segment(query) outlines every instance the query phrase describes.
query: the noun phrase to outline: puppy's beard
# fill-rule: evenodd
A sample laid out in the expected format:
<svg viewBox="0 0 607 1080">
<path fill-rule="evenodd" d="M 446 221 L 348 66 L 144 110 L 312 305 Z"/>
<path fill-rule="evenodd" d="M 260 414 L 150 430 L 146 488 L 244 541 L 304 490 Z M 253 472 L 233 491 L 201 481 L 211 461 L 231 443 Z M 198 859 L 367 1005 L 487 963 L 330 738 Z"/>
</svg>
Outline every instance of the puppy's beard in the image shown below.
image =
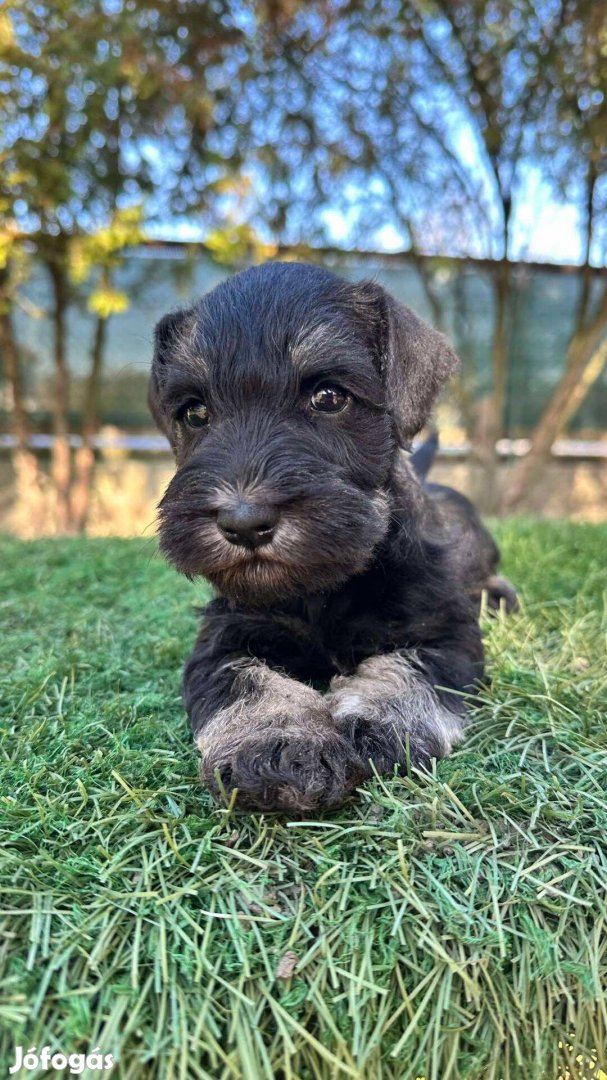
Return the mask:
<svg viewBox="0 0 607 1080">
<path fill-rule="evenodd" d="M 356 564 L 323 563 L 300 565 L 290 564 L 281 560 L 273 560 L 270 555 L 254 555 L 230 568 L 216 571 L 207 571 L 205 575 L 222 594 L 236 600 L 258 606 L 266 606 L 275 601 L 333 590 L 350 578 L 364 569 L 372 557 L 371 551 Z"/>
<path fill-rule="evenodd" d="M 385 536 L 389 519 L 388 498 L 381 492 L 372 497 L 362 495 L 356 503 L 328 507 L 320 500 L 298 510 L 291 508 L 283 512 L 273 540 L 262 547 L 252 550 L 230 544 L 220 533 L 212 519 L 189 512 L 172 514 L 168 505 L 161 512 L 160 545 L 163 552 L 177 569 L 189 576 L 205 576 L 223 596 L 259 606 L 280 600 L 334 590 L 367 567 L 378 544 Z"/>
</svg>

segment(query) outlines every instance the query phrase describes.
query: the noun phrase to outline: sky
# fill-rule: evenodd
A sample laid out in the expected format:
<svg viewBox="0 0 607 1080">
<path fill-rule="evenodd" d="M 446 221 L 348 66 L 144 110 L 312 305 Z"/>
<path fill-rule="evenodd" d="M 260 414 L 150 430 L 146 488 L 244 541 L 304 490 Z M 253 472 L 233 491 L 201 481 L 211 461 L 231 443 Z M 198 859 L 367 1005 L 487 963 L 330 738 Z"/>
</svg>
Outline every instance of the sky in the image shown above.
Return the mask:
<svg viewBox="0 0 607 1080">
<path fill-rule="evenodd" d="M 542 182 L 539 172 L 533 171 L 526 179 L 513 225 L 512 254 L 515 260 L 577 265 L 582 261 L 579 214 L 576 205 L 556 201 L 547 185 Z M 204 240 L 203 230 L 194 221 L 182 221 L 156 226 L 152 231 L 155 238 L 187 242 Z M 401 251 L 407 247 L 406 239 L 393 224 L 387 223 L 369 237 L 368 249 L 387 252 Z M 328 243 L 338 247 L 347 246 L 349 227 L 348 216 L 338 209 L 327 209 L 323 216 L 326 224 Z M 597 252 L 596 263 L 600 262 Z"/>
<path fill-rule="evenodd" d="M 579 264 L 582 260 L 579 214 L 576 206 L 557 202 L 545 184 L 536 175 L 528 178 L 523 199 L 518 202 L 517 214 L 513 227 L 512 249 L 514 258 L 525 261 L 572 264 Z M 386 225 L 376 233 L 377 250 L 389 251 L 402 250 L 404 237 L 391 225 Z M 344 224 L 339 219 L 339 215 L 335 215 L 330 222 L 337 244 L 344 235 Z"/>
</svg>

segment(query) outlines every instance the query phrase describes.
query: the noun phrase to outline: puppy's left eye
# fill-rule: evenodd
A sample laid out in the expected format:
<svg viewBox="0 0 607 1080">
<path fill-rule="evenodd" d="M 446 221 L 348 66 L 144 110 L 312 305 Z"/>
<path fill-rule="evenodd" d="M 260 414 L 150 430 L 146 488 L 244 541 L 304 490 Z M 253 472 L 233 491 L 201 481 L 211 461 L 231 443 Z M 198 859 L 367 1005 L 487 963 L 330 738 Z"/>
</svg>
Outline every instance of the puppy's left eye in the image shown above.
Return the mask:
<svg viewBox="0 0 607 1080">
<path fill-rule="evenodd" d="M 338 413 L 343 411 L 346 407 L 351 399 L 350 394 L 346 391 L 339 387 L 328 385 L 317 388 L 311 397 L 310 402 L 311 406 L 314 410 L 329 413 Z"/>
<path fill-rule="evenodd" d="M 207 425 L 209 417 L 207 406 L 203 402 L 194 400 L 189 402 L 183 410 L 181 414 L 181 418 L 188 427 L 196 429 Z"/>
</svg>

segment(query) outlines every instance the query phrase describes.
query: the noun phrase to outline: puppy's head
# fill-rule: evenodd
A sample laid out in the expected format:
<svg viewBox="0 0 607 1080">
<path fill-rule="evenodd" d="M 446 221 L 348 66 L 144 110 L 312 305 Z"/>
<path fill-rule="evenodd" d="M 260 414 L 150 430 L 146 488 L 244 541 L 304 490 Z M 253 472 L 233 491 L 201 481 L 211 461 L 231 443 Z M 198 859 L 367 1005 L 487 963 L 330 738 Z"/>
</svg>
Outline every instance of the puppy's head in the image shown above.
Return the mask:
<svg viewBox="0 0 607 1080">
<path fill-rule="evenodd" d="M 397 451 L 423 426 L 439 388 L 457 361 L 444 338 L 373 282 L 348 283 L 319 268 L 297 264 L 270 264 L 242 272 L 209 293 L 193 308 L 165 316 L 157 326 L 149 397 L 152 413 L 173 447 L 178 467 L 160 505 L 160 544 L 167 557 L 186 575 L 205 575 L 224 595 L 254 603 L 333 589 L 364 568 L 387 531 L 390 512 L 389 479 Z"/>
</svg>

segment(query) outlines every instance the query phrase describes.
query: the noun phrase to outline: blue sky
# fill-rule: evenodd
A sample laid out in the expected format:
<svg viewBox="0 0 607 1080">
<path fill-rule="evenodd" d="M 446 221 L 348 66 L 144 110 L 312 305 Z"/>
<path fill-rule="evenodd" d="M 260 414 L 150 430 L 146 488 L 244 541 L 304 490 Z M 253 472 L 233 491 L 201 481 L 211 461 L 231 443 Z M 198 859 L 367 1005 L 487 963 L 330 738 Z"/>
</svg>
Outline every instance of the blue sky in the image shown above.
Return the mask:
<svg viewBox="0 0 607 1080">
<path fill-rule="evenodd" d="M 522 197 L 518 202 L 516 216 L 513 223 L 512 250 L 515 258 L 527 261 L 576 264 L 582 262 L 582 249 L 578 208 L 572 204 L 557 202 L 546 184 L 542 182 L 539 172 L 534 170 L 526 179 Z M 387 225 L 377 233 L 377 247 L 389 251 L 402 249 L 402 237 L 393 226 Z M 336 242 L 343 236 L 343 225 L 337 215 L 332 221 Z"/>
<path fill-rule="evenodd" d="M 582 260 L 582 248 L 578 208 L 574 204 L 557 201 L 548 186 L 543 182 L 538 170 L 532 170 L 527 177 L 517 204 L 517 213 L 513 223 L 512 242 L 512 254 L 515 259 L 552 263 L 579 264 Z M 153 228 L 153 235 L 160 238 L 191 241 L 204 239 L 203 230 L 193 221 L 180 221 Z M 392 223 L 379 228 L 370 238 L 368 247 L 374 250 L 390 252 L 406 248 L 406 240 Z M 337 209 L 327 209 L 323 215 L 327 228 L 328 240 L 338 246 L 347 245 L 349 229 L 349 215 Z M 600 254 L 597 250 L 592 261 L 601 264 Z"/>
</svg>

